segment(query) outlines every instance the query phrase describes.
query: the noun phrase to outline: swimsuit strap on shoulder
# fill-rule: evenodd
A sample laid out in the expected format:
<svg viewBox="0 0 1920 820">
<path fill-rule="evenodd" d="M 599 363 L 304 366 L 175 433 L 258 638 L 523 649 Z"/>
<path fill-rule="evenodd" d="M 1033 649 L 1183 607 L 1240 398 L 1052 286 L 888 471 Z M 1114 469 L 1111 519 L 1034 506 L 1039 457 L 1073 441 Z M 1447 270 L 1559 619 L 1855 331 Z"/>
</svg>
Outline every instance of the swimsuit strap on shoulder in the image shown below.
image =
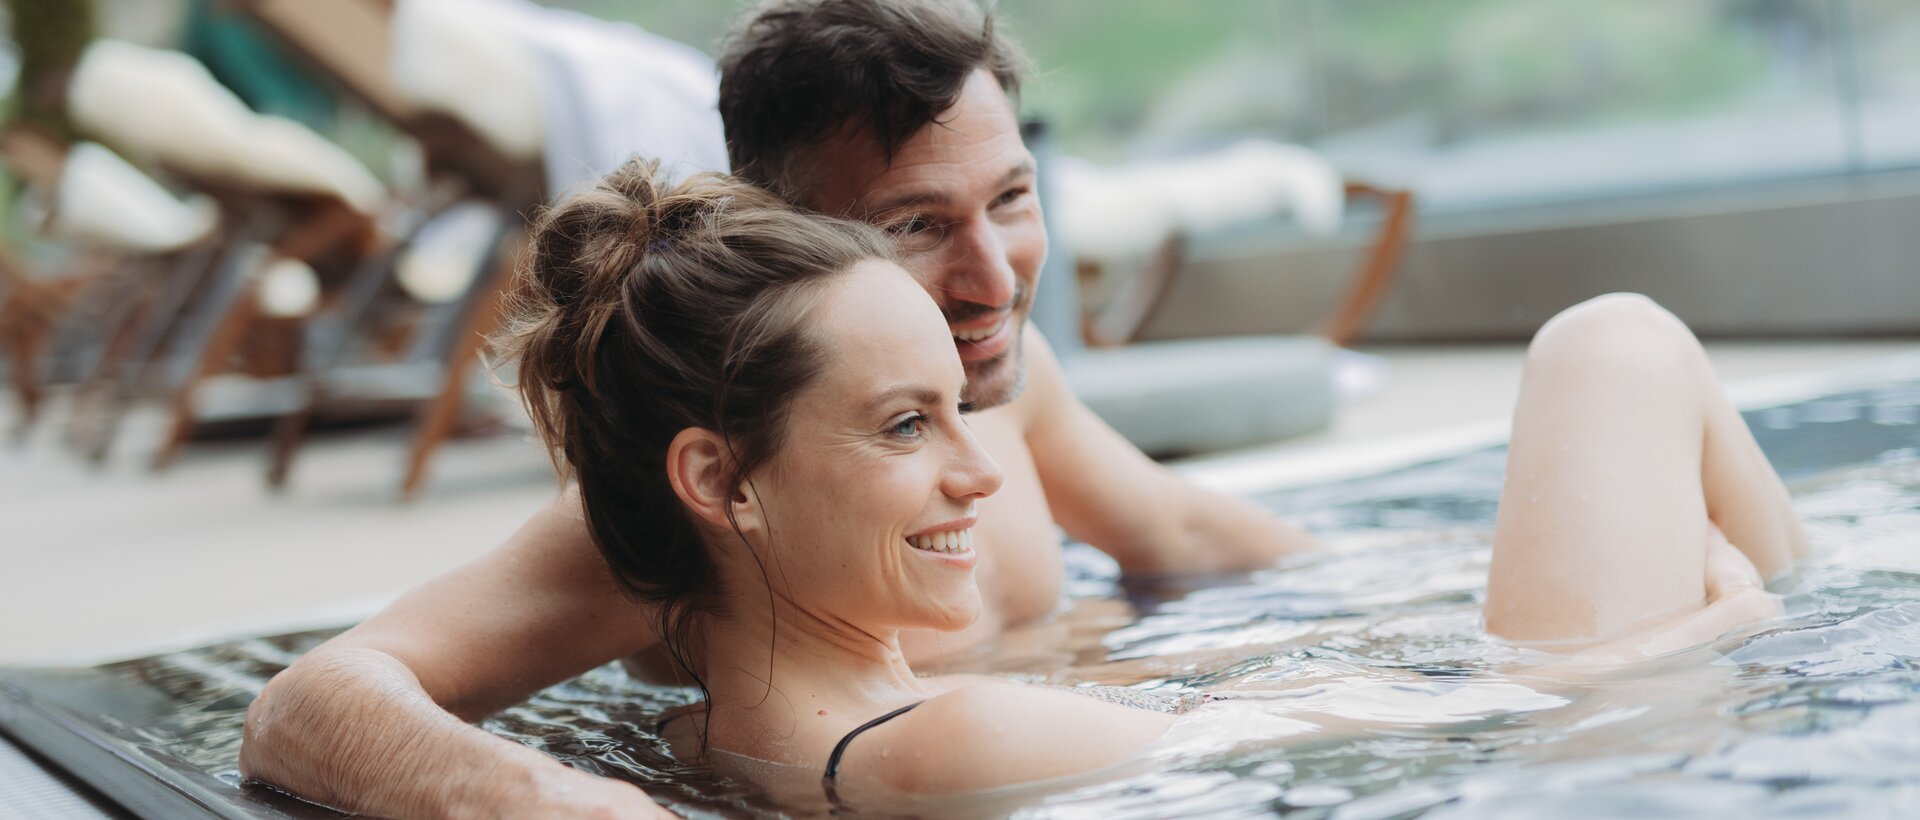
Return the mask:
<svg viewBox="0 0 1920 820">
<path fill-rule="evenodd" d="M 823 775 L 823 787 L 830 801 L 837 806 L 840 802 L 835 789 L 838 771 L 843 754 L 851 742 L 859 735 L 890 720 L 910 711 L 923 702 L 915 702 L 882 715 L 863 724 L 846 734 L 836 745 L 832 751 Z"/>
</svg>

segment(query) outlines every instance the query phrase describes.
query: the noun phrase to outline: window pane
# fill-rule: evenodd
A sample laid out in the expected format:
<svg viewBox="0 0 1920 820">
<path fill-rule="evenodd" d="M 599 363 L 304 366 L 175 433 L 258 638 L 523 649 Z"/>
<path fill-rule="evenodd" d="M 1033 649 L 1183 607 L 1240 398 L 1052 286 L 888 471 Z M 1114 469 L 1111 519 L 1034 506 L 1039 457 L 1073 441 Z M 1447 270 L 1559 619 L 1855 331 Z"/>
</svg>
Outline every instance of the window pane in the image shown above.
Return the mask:
<svg viewBox="0 0 1920 820">
<path fill-rule="evenodd" d="M 996 5 L 1003 24 L 1029 52 L 1035 67 L 1023 93 L 1023 109 L 1047 117 L 1070 152 L 1100 160 L 1179 152 L 1218 144 L 1252 133 L 1293 141 L 1310 140 L 1318 126 L 1309 5 L 1285 0 L 1206 0 L 1173 4 L 1162 0 L 1017 0 Z"/>
<path fill-rule="evenodd" d="M 1909 0 L 1852 0 L 1851 9 L 1860 63 L 1858 79 L 1861 141 L 1865 164 L 1872 168 L 1920 167 L 1920 4 Z"/>
<path fill-rule="evenodd" d="M 1331 123 L 1319 146 L 1348 168 L 1410 182 L 1438 206 L 1569 198 L 1846 170 L 1845 122 L 1835 91 L 1831 17 L 1823 0 L 1611 0 L 1308 0 L 1318 8 Z"/>
</svg>

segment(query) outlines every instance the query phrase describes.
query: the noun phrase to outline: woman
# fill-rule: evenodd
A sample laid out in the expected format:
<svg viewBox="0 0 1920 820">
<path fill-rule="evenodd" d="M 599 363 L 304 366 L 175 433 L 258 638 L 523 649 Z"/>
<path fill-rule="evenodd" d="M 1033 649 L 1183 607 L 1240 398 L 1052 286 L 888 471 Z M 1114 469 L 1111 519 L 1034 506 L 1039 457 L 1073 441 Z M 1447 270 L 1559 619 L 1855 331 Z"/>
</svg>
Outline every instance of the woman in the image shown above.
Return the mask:
<svg viewBox="0 0 1920 820">
<path fill-rule="evenodd" d="M 703 735 L 710 749 L 821 774 L 829 796 L 854 779 L 904 793 L 964 792 L 1100 769 L 1135 756 L 1161 738 L 1190 703 L 1052 689 L 978 677 L 917 677 L 902 659 L 896 635 L 905 628 L 962 629 L 981 611 L 971 533 L 978 501 L 996 491 L 1002 475 L 967 430 L 961 366 L 936 305 L 892 259 L 886 238 L 864 225 L 801 214 L 747 184 L 708 175 L 671 188 L 656 181 L 652 165 L 631 164 L 542 218 L 522 314 L 507 343 L 520 357 L 520 384 L 539 431 L 579 487 L 588 524 L 614 575 L 635 595 L 660 606 L 670 646 L 708 692 Z M 1697 344 L 1677 321 L 1639 297 L 1605 297 L 1551 321 L 1530 350 L 1497 530 L 1485 619 L 1496 636 L 1594 656 L 1633 657 L 1697 643 L 1777 610 L 1759 584 L 1805 549 L 1783 487 L 1718 389 Z M 1278 734 L 1337 725 L 1338 715 L 1268 724 Z"/>
</svg>

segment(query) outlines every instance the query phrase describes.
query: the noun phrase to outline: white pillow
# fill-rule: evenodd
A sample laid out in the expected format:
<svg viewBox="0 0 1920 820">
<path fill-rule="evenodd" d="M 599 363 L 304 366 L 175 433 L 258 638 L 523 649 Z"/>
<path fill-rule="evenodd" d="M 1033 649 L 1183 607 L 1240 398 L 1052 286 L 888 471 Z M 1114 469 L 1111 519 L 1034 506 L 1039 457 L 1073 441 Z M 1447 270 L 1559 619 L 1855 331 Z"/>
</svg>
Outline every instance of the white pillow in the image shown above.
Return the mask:
<svg viewBox="0 0 1920 820">
<path fill-rule="evenodd" d="M 210 234 L 218 221 L 217 205 L 202 195 L 182 201 L 106 147 L 92 142 L 79 142 L 68 152 L 60 177 L 51 228 L 58 233 L 86 242 L 135 253 L 157 253 L 180 249 Z"/>
<path fill-rule="evenodd" d="M 440 303 L 454 301 L 466 292 L 498 237 L 501 215 L 497 209 L 476 201 L 466 201 L 455 205 L 436 216 L 419 231 L 395 262 L 395 276 L 404 291 L 422 303 Z"/>
</svg>

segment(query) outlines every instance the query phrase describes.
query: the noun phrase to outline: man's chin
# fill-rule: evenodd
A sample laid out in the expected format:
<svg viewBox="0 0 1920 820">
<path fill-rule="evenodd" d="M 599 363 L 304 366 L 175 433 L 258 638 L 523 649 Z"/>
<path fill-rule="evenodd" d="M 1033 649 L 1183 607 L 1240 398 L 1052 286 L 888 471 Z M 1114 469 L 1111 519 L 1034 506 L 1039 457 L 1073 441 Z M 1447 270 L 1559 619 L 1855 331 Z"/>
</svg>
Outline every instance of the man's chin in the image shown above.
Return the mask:
<svg viewBox="0 0 1920 820">
<path fill-rule="evenodd" d="M 964 399 L 972 403 L 977 411 L 1006 405 L 1018 398 L 1026 386 L 1026 363 L 1024 355 L 1024 336 L 1017 336 L 1013 346 L 1001 356 L 989 359 L 963 363 L 968 381 Z"/>
</svg>

